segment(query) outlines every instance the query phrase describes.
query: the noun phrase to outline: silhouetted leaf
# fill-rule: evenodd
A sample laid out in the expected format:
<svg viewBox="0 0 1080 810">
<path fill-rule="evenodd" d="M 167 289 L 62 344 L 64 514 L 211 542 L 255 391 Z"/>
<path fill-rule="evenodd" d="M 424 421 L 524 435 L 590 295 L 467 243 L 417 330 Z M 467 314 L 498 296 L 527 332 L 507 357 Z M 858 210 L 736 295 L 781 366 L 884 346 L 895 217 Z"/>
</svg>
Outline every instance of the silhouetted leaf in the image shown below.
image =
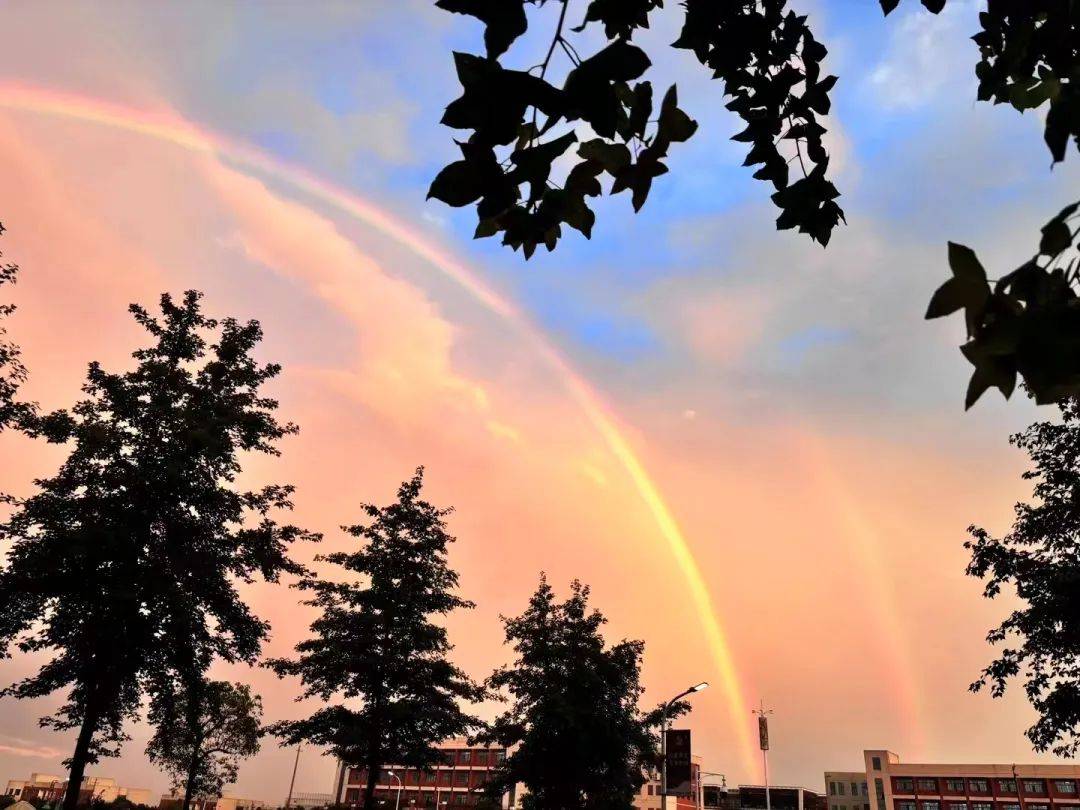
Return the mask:
<svg viewBox="0 0 1080 810">
<path fill-rule="evenodd" d="M 495 59 L 502 55 L 518 37 L 527 31 L 527 20 L 523 0 L 437 0 L 435 6 L 451 12 L 473 16 L 485 23 L 485 42 L 488 58 Z"/>
</svg>

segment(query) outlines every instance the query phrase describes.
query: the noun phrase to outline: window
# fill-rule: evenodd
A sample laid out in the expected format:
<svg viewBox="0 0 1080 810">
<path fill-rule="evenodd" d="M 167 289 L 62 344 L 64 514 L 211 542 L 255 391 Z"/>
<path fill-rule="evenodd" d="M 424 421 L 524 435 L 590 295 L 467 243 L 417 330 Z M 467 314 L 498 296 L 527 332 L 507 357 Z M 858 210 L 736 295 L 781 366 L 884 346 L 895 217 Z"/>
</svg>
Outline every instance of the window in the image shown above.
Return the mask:
<svg viewBox="0 0 1080 810">
<path fill-rule="evenodd" d="M 837 795 L 837 785 L 835 781 L 829 781 L 829 795 Z"/>
<path fill-rule="evenodd" d="M 993 810 L 993 806 L 992 803 L 986 802 L 973 802 L 972 805 L 972 810 Z"/>
<path fill-rule="evenodd" d="M 1007 803 L 998 805 L 998 810 L 1020 810 L 1020 805 L 1012 803 Z"/>
<path fill-rule="evenodd" d="M 1025 793 L 1030 794 L 1044 794 L 1046 791 L 1045 782 L 1042 780 L 1023 780 L 1023 788 Z"/>
<path fill-rule="evenodd" d="M 838 791 L 838 795 L 842 796 L 845 795 L 845 787 L 843 782 L 838 782 L 837 785 Z"/>
<path fill-rule="evenodd" d="M 940 810 L 940 802 L 936 801 L 922 801 L 922 810 Z"/>
<path fill-rule="evenodd" d="M 461 764 L 470 764 L 472 760 L 472 752 L 469 750 L 464 750 L 460 752 L 460 758 L 459 760 Z"/>
<path fill-rule="evenodd" d="M 477 751 L 476 754 L 476 763 L 479 765 L 488 765 L 488 751 Z"/>
<path fill-rule="evenodd" d="M 951 778 L 946 780 L 946 789 L 951 792 L 964 792 L 964 779 Z"/>
<path fill-rule="evenodd" d="M 865 782 L 861 782 L 861 793 L 864 797 L 868 796 L 868 784 Z"/>
<path fill-rule="evenodd" d="M 880 757 L 874 756 L 876 757 L 872 757 L 872 769 L 876 771 L 881 770 L 881 761 Z"/>
<path fill-rule="evenodd" d="M 454 774 L 454 784 L 457 786 L 467 786 L 469 777 L 468 771 L 456 771 Z"/>
<path fill-rule="evenodd" d="M 896 803 L 896 810 L 916 810 L 915 802 L 911 801 L 901 801 Z"/>
<path fill-rule="evenodd" d="M 1054 780 L 1054 787 L 1057 793 L 1075 795 L 1077 791 L 1075 780 Z"/>
<path fill-rule="evenodd" d="M 1049 810 L 1049 805 L 1045 804 L 1028 804 L 1027 806 L 1028 810 Z"/>
<path fill-rule="evenodd" d="M 1004 793 L 1017 793 L 1017 788 L 1016 781 L 1012 779 L 1000 779 L 998 782 L 998 791 Z"/>
<path fill-rule="evenodd" d="M 858 796 L 858 785 L 855 781 L 850 783 L 851 791 L 851 796 Z"/>
<path fill-rule="evenodd" d="M 904 793 L 914 793 L 914 780 L 910 778 L 897 778 L 895 781 L 895 787 L 897 792 Z"/>
<path fill-rule="evenodd" d="M 495 753 L 495 762 L 499 764 L 503 763 L 505 760 L 505 751 L 500 750 Z"/>
<path fill-rule="evenodd" d="M 436 773 L 433 771 L 425 771 L 423 775 L 423 780 L 424 784 L 430 785 L 435 783 L 436 779 Z"/>
<path fill-rule="evenodd" d="M 932 778 L 921 778 L 917 780 L 918 790 L 922 792 L 937 792 L 938 788 L 937 780 Z"/>
<path fill-rule="evenodd" d="M 968 810 L 968 806 L 966 802 L 949 802 L 949 810 Z"/>
<path fill-rule="evenodd" d="M 975 793 L 980 793 L 985 794 L 990 792 L 989 781 L 986 779 L 977 778 L 979 779 L 969 779 L 968 783 L 970 792 Z"/>
</svg>

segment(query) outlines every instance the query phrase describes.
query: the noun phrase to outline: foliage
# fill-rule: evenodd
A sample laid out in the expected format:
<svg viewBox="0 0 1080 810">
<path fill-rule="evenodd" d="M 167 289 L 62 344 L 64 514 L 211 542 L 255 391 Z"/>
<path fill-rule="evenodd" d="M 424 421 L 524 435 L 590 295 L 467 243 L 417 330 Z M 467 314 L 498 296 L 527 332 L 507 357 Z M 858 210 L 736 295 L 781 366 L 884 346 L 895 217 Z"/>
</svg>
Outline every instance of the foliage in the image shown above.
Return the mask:
<svg viewBox="0 0 1080 810">
<path fill-rule="evenodd" d="M 1080 230 L 1073 229 L 1079 202 L 1066 207 L 1043 228 L 1037 255 L 990 285 L 985 271 L 974 252 L 965 246 L 949 243 L 949 263 L 954 275 L 933 294 L 926 318 L 940 317 L 964 309 L 968 339 L 960 349 L 975 368 L 968 387 L 966 406 L 970 407 L 989 387 L 996 387 L 1009 398 L 1020 375 L 1037 403 L 1046 405 L 1080 393 L 1080 300 L 1076 294 L 1080 273 L 1074 248 Z"/>
<path fill-rule="evenodd" d="M 1062 421 L 1037 423 L 1012 438 L 1011 442 L 1028 453 L 1035 466 L 1023 476 L 1034 483 L 1034 502 L 1016 504 L 1014 524 L 1006 535 L 997 539 L 981 528 L 971 527 L 972 540 L 965 545 L 973 553 L 967 573 L 985 580 L 985 596 L 995 598 L 1005 586 L 1012 585 L 1024 606 L 1015 610 L 987 636 L 991 644 L 1009 643 L 972 686 L 973 692 L 988 686 L 995 697 L 1003 694 L 1010 679 L 1023 678 L 1025 691 L 1039 718 L 1026 732 L 1037 751 L 1053 750 L 1059 756 L 1075 756 L 1080 750 L 1080 402 L 1072 398 L 1061 405 Z"/>
<path fill-rule="evenodd" d="M 19 387 L 26 379 L 27 371 L 21 360 L 19 347 L 8 338 L 5 328 L 0 324 L 0 431 L 32 413 L 32 407 L 15 401 L 15 396 Z M 0 287 L 7 283 L 14 284 L 19 270 L 17 265 L 10 263 L 0 264 Z M 15 305 L 0 303 L 0 322 L 15 311 Z M 4 227 L 0 223 L 0 236 L 4 231 Z"/>
<path fill-rule="evenodd" d="M 312 636 L 296 645 L 297 659 L 275 659 L 267 663 L 279 676 L 300 676 L 305 697 L 364 701 L 359 709 L 338 703 L 325 706 L 306 719 L 275 723 L 269 730 L 291 745 L 304 741 L 320 745 L 342 761 L 367 767 L 368 775 L 364 805 L 370 807 L 376 781 L 385 762 L 423 768 L 439 759 L 434 743 L 479 728 L 479 720 L 463 711 L 459 703 L 480 701 L 484 691 L 448 660 L 452 648 L 445 629 L 431 620 L 474 605 L 454 594 L 459 576 L 447 565 L 447 549 L 455 539 L 446 530 L 445 519 L 452 510 L 438 508 L 421 498 L 423 468 L 398 489 L 396 502 L 386 507 L 363 505 L 370 522 L 343 528 L 363 543 L 357 551 L 331 553 L 317 559 L 339 566 L 358 580 L 335 582 L 308 576 L 297 587 L 314 595 L 306 603 L 322 613 L 311 625 Z"/>
<path fill-rule="evenodd" d="M 960 349 L 975 368 L 968 389 L 965 406 L 970 407 L 988 387 L 996 387 L 1009 398 L 1020 375 L 1038 403 L 1059 402 L 1080 393 L 1080 313 L 1077 300 L 1078 281 L 1075 256 L 1067 257 L 1078 235 L 1070 224 L 1080 203 L 1073 203 L 1044 225 L 1038 252 L 1030 261 L 998 280 L 992 289 L 973 251 L 961 245 L 949 244 L 949 261 L 953 276 L 934 294 L 926 317 L 940 317 L 964 309 L 968 339 Z M 979 100 L 1011 105 L 1020 112 L 1046 107 L 1044 137 L 1054 163 L 1064 161 L 1070 138 L 1080 147 L 1080 73 L 1080 8 L 1068 0 L 990 0 L 979 18 L 982 29 L 973 36 L 981 55 L 976 68 Z M 936 13 L 944 7 L 944 0 L 923 0 L 923 5 Z M 881 0 L 887 14 L 899 0 Z"/>
<path fill-rule="evenodd" d="M 641 641 L 623 641 L 608 648 L 601 634 L 605 618 L 589 605 L 589 588 L 574 580 L 569 598 L 560 603 L 544 576 L 523 615 L 504 619 L 506 639 L 517 655 L 513 664 L 497 670 L 486 682 L 490 688 L 508 697 L 512 705 L 478 739 L 515 749 L 495 771 L 487 788 L 490 797 L 499 797 L 517 783 L 523 783 L 528 791 L 522 802 L 526 810 L 630 809 L 644 779 L 645 769 L 656 762 L 656 740 L 649 727 L 658 722 L 658 711 L 645 717 L 637 706 L 642 692 L 638 677 L 644 646 Z M 686 704 L 679 704 L 669 716 L 686 711 Z"/>
<path fill-rule="evenodd" d="M 220 796 L 225 785 L 235 783 L 240 760 L 254 756 L 260 749 L 262 705 L 259 696 L 252 694 L 249 686 L 238 683 L 200 680 L 192 684 L 177 682 L 174 689 L 158 691 L 151 702 L 149 720 L 156 730 L 147 747 L 147 754 L 151 762 L 161 768 L 171 777 L 173 789 L 183 794 L 185 810 L 193 799 Z"/>
<path fill-rule="evenodd" d="M 654 180 L 669 170 L 664 162 L 672 145 L 690 139 L 698 126 L 679 106 L 676 86 L 666 89 L 657 112 L 652 83 L 644 77 L 653 61 L 633 40 L 636 31 L 650 26 L 650 16 L 664 6 L 663 0 L 587 0 L 581 24 L 569 30 L 565 27 L 573 0 L 436 0 L 440 9 L 475 17 L 485 24 L 486 56 L 455 52 L 453 60 L 464 93 L 447 107 L 441 123 L 471 133 L 459 146 L 463 158 L 446 166 L 433 181 L 429 194 L 454 207 L 477 204 L 477 238 L 503 233 L 503 243 L 530 256 L 541 243 L 553 251 L 566 224 L 590 238 L 595 218 L 587 200 L 602 195 L 601 176 L 610 177 L 610 195 L 629 190 L 635 212 L 644 205 Z M 798 229 L 825 245 L 843 213 L 834 200 L 840 195 L 826 176 L 828 161 L 817 116 L 829 112 L 829 93 L 837 78 L 820 76 L 826 48 L 815 40 L 803 17 L 787 9 L 787 0 L 684 0 L 685 23 L 674 47 L 688 50 L 723 83 L 729 109 L 742 118 L 745 127 L 734 139 L 750 146 L 744 165 L 759 166 L 754 176 L 774 184 L 773 201 L 781 210 L 776 227 Z M 499 61 L 529 28 L 528 4 L 539 17 L 548 5 L 556 10 L 553 36 L 542 63 L 526 70 L 507 68 Z M 602 31 L 607 44 L 594 54 L 582 57 L 571 40 L 586 31 Z M 559 87 L 548 78 L 558 48 L 571 66 Z M 788 164 L 796 158 L 802 175 L 791 182 Z M 568 167 L 557 183 L 551 179 L 556 161 Z"/>
<path fill-rule="evenodd" d="M 276 442 L 297 429 L 274 418 L 277 403 L 259 390 L 281 370 L 276 365 L 260 366 L 251 355 L 263 335 L 257 322 L 215 321 L 202 314 L 199 293 L 189 291 L 179 303 L 164 294 L 159 320 L 137 305 L 130 310 L 153 342 L 135 352 L 136 367 L 124 373 L 108 373 L 97 362 L 90 364 L 83 399 L 70 410 L 42 416 L 37 428 L 51 440 L 70 444 L 70 453 L 55 476 L 37 481 L 38 493 L 21 503 L 0 532 L 11 543 L 0 579 L 7 607 L 0 619 L 0 634 L 5 652 L 54 653 L 36 674 L 7 688 L 2 694 L 30 699 L 68 688 L 68 702 L 44 724 L 60 729 L 79 728 L 64 807 L 72 808 L 86 763 L 116 752 L 124 737 L 121 725 L 136 711 L 145 688 L 156 689 L 170 677 L 194 678 L 216 655 L 228 661 L 254 661 L 269 628 L 240 599 L 236 583 L 304 571 L 286 555 L 289 543 L 315 537 L 294 526 L 277 524 L 274 513 L 291 508 L 289 486 L 271 486 L 249 491 L 235 487 L 242 452 L 277 454 Z"/>
</svg>

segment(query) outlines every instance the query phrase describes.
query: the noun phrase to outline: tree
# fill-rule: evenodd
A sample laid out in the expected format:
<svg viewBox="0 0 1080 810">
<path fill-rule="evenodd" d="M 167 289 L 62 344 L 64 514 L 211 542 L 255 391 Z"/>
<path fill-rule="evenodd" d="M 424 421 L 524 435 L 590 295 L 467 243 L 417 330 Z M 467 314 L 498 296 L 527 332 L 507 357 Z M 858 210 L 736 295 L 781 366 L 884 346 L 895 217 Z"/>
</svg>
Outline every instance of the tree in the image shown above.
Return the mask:
<svg viewBox="0 0 1080 810">
<path fill-rule="evenodd" d="M 642 690 L 638 678 L 644 646 L 641 641 L 623 641 L 607 648 L 600 631 L 606 619 L 589 605 L 589 588 L 574 580 L 569 598 L 559 603 L 544 575 L 525 612 L 516 618 L 504 618 L 506 641 L 516 651 L 515 663 L 497 670 L 487 681 L 487 687 L 510 698 L 511 705 L 478 739 L 505 747 L 518 746 L 494 773 L 487 787 L 490 798 L 498 798 L 520 781 L 529 790 L 522 803 L 527 810 L 629 810 L 644 780 L 646 769 L 656 762 L 656 739 L 650 729 L 658 723 L 658 711 L 643 715 L 638 706 Z M 689 706 L 682 702 L 669 709 L 669 717 L 685 712 Z"/>
<path fill-rule="evenodd" d="M 1036 751 L 1052 750 L 1060 756 L 1075 756 L 1080 750 L 1080 404 L 1074 398 L 1061 406 L 1062 422 L 1038 422 L 1010 440 L 1028 453 L 1035 466 L 1023 476 L 1034 483 L 1034 503 L 1017 503 L 1012 529 L 998 539 L 980 527 L 969 528 L 973 539 L 966 544 L 972 555 L 967 574 L 985 580 L 985 596 L 992 599 L 1010 584 L 1023 604 L 987 635 L 991 644 L 1008 644 L 971 687 L 974 692 L 988 686 L 995 698 L 1002 695 L 1011 679 L 1022 679 L 1027 696 L 1039 718 L 1026 732 Z"/>
<path fill-rule="evenodd" d="M 254 756 L 260 749 L 262 706 L 261 699 L 245 684 L 203 680 L 192 685 L 181 682 L 173 689 L 156 694 L 151 704 L 149 719 L 156 730 L 147 747 L 149 760 L 171 776 L 173 789 L 183 793 L 183 809 L 188 810 L 193 798 L 219 796 L 224 786 L 236 782 L 240 760 Z"/>
<path fill-rule="evenodd" d="M 21 503 L 0 530 L 0 537 L 11 542 L 0 580 L 7 603 L 0 624 L 4 652 L 54 653 L 37 673 L 0 692 L 28 699 L 67 689 L 68 702 L 42 724 L 59 729 L 79 729 L 63 808 L 75 808 L 86 764 L 117 753 L 124 721 L 134 715 L 145 690 L 155 691 L 172 676 L 191 684 L 214 659 L 254 662 L 269 626 L 250 611 L 236 588 L 257 575 L 268 581 L 305 570 L 286 554 L 292 541 L 317 537 L 295 526 L 277 524 L 275 514 L 291 508 L 291 486 L 275 485 L 251 491 L 236 487 L 241 453 L 277 454 L 277 441 L 298 429 L 275 419 L 276 402 L 262 395 L 261 388 L 281 371 L 277 365 L 258 365 L 251 355 L 263 335 L 258 322 L 216 321 L 202 314 L 199 293 L 191 291 L 179 302 L 163 294 L 159 320 L 137 305 L 130 308 L 136 320 L 151 335 L 152 344 L 133 353 L 135 368 L 123 373 L 110 373 L 91 362 L 81 400 L 72 409 L 41 417 L 41 430 L 50 440 L 68 442 L 71 451 L 55 476 L 35 482 L 39 492 Z"/>
<path fill-rule="evenodd" d="M 0 324 L 0 431 L 33 412 L 31 406 L 16 402 L 15 396 L 19 387 L 26 379 L 27 371 L 21 360 L 19 347 L 7 337 L 7 333 L 4 327 Z M 19 270 L 17 265 L 10 263 L 0 264 L 0 287 L 6 283 L 14 284 Z M 14 305 L 0 303 L 0 321 L 10 315 L 16 310 Z M 4 231 L 3 225 L 0 224 L 0 236 Z"/>
<path fill-rule="evenodd" d="M 669 171 L 664 161 L 671 146 L 694 136 L 698 126 L 679 106 L 674 85 L 654 112 L 652 83 L 643 79 L 653 60 L 632 39 L 665 6 L 662 0 L 436 0 L 439 7 L 484 22 L 486 56 L 454 53 L 456 72 L 465 92 L 447 107 L 441 123 L 470 134 L 459 146 L 463 157 L 441 170 L 428 194 L 452 206 L 477 205 L 477 238 L 503 233 L 503 243 L 530 256 L 541 243 L 553 251 L 566 225 L 590 237 L 595 217 L 586 200 L 602 194 L 601 177 L 611 177 L 610 194 L 630 189 L 635 212 L 643 206 L 654 179 Z M 820 75 L 826 48 L 814 38 L 805 17 L 788 8 L 787 0 L 683 0 L 684 23 L 674 48 L 688 49 L 723 85 L 728 107 L 746 126 L 733 138 L 750 146 L 744 165 L 757 167 L 753 177 L 772 183 L 778 230 L 796 228 L 824 246 L 844 215 L 835 201 L 840 194 L 827 176 L 829 162 L 823 122 L 837 77 Z M 968 339 L 961 350 L 975 368 L 966 398 L 968 408 L 990 386 L 1009 396 L 1019 375 L 1040 402 L 1057 402 L 1080 393 L 1080 266 L 1069 250 L 1080 235 L 1066 224 L 1078 208 L 1075 203 L 1049 222 L 1035 258 L 990 287 L 971 250 L 950 244 L 950 265 L 954 275 L 933 298 L 926 316 L 931 319 L 965 309 Z M 1025 110 L 1045 109 L 1044 137 L 1054 163 L 1064 160 L 1070 139 L 1080 147 L 1080 8 L 1070 0 L 988 0 L 976 34 L 978 99 Z M 547 15 L 555 33 L 539 65 L 509 69 L 500 62 L 530 26 Z M 571 35 L 602 27 L 607 44 L 598 53 L 582 58 Z M 555 163 L 575 146 L 578 159 L 563 175 L 552 179 Z M 549 79 L 558 56 L 569 66 L 559 87 Z M 921 0 L 936 15 L 947 0 Z M 899 0 L 879 0 L 886 15 L 899 6 Z M 582 20 L 570 29 L 567 20 Z"/>
<path fill-rule="evenodd" d="M 450 645 L 446 630 L 431 620 L 474 605 L 454 594 L 459 576 L 447 564 L 447 547 L 455 540 L 446 530 L 445 519 L 452 510 L 437 508 L 421 498 L 423 467 L 398 489 L 397 501 L 386 507 L 362 506 L 371 522 L 342 528 L 363 543 L 358 551 L 327 554 L 316 559 L 341 567 L 355 580 L 337 582 L 308 576 L 297 587 L 314 594 L 306 604 L 319 609 L 321 614 L 311 625 L 312 637 L 296 645 L 296 659 L 276 659 L 267 663 L 279 676 L 300 676 L 304 698 L 362 700 L 357 708 L 340 703 L 325 706 L 306 719 L 275 723 L 270 730 L 291 745 L 305 741 L 324 746 L 344 763 L 366 767 L 364 807 L 371 807 L 376 784 L 385 763 L 425 768 L 439 759 L 434 743 L 448 737 L 463 735 L 479 727 L 479 720 L 463 711 L 460 704 L 478 702 L 484 691 L 449 660 Z"/>
</svg>

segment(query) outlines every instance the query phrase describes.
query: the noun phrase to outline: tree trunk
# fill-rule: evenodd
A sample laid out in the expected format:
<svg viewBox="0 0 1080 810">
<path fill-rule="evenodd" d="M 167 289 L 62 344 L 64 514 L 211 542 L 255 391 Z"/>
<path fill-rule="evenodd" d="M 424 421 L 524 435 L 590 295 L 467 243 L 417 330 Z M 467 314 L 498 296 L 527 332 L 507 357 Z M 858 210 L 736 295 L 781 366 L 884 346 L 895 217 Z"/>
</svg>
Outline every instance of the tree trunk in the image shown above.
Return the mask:
<svg viewBox="0 0 1080 810">
<path fill-rule="evenodd" d="M 373 757 L 367 764 L 368 775 L 367 782 L 365 787 L 363 809 L 370 810 L 374 807 L 374 794 L 379 774 L 380 767 Z"/>
<path fill-rule="evenodd" d="M 86 766 L 89 759 L 91 742 L 99 719 L 97 710 L 91 701 L 87 707 L 77 740 L 75 750 L 72 756 L 67 785 L 62 807 L 62 810 L 73 810 L 77 807 Z"/>
<path fill-rule="evenodd" d="M 192 789 L 199 763 L 199 749 L 197 745 L 193 752 L 186 777 L 185 784 L 183 802 L 183 810 L 190 810 L 192 794 Z"/>
</svg>

